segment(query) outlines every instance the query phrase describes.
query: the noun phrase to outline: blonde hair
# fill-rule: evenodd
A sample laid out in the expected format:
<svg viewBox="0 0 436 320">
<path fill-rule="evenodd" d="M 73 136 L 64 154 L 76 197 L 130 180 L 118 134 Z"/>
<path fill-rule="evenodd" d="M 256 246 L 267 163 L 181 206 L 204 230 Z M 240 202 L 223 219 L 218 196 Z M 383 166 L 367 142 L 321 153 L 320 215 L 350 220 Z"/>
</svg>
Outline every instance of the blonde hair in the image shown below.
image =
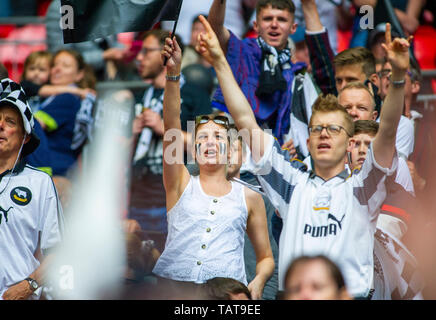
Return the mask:
<svg viewBox="0 0 436 320">
<path fill-rule="evenodd" d="M 46 51 L 34 51 L 28 55 L 24 63 L 23 70 L 23 72 L 21 78 L 22 81 L 26 79 L 26 73 L 28 68 L 35 63 L 39 59 L 47 59 L 48 65 L 50 68 L 52 64 L 53 55 L 50 52 Z"/>
<path fill-rule="evenodd" d="M 325 113 L 338 112 L 342 114 L 345 121 L 345 125 L 348 133 L 352 136 L 354 135 L 354 124 L 353 119 L 348 113 L 338 102 L 338 98 L 331 94 L 326 95 L 320 95 L 315 102 L 312 107 L 312 115 L 309 122 L 309 127 L 313 126 L 312 125 L 312 121 L 314 117 L 317 113 Z"/>
</svg>

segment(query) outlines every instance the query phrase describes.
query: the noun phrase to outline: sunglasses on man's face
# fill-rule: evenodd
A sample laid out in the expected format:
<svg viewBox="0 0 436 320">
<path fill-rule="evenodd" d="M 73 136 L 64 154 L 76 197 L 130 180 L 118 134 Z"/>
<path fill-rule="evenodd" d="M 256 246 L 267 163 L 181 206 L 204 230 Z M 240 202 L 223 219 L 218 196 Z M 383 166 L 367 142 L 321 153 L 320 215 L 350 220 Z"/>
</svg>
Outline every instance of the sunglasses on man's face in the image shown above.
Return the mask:
<svg viewBox="0 0 436 320">
<path fill-rule="evenodd" d="M 216 116 L 203 115 L 201 116 L 197 116 L 196 119 L 196 123 L 195 121 L 196 126 L 207 123 L 207 122 L 212 121 L 217 124 L 220 125 L 224 126 L 227 130 L 229 127 L 229 121 L 227 117 L 218 115 Z"/>
</svg>

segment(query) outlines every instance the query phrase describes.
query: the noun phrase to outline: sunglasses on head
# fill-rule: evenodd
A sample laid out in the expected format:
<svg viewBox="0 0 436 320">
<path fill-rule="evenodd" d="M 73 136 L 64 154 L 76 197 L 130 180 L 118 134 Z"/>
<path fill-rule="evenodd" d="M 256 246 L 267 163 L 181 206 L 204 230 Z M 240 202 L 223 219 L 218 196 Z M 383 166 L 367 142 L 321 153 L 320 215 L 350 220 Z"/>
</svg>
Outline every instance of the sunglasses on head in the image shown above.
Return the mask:
<svg viewBox="0 0 436 320">
<path fill-rule="evenodd" d="M 224 126 L 227 129 L 229 129 L 229 121 L 227 117 L 219 115 L 213 116 L 215 115 L 202 115 L 196 117 L 196 122 L 195 120 L 196 127 L 201 124 L 204 124 L 210 121 L 212 121 L 217 124 L 220 125 Z"/>
</svg>

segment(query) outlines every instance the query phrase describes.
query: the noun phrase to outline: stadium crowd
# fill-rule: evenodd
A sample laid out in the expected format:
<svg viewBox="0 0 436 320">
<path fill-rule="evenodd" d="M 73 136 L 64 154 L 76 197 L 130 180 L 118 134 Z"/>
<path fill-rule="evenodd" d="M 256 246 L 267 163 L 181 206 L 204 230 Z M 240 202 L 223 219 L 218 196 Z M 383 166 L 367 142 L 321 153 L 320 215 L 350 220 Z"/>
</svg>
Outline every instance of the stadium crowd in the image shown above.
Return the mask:
<svg viewBox="0 0 436 320">
<path fill-rule="evenodd" d="M 151 30 L 117 35 L 79 43 L 64 44 L 59 26 L 61 1 L 32 1 L 33 12 L 20 12 L 19 1 L 3 1 L 2 13 L 45 16 L 45 47 L 27 47 L 28 55 L 17 62 L 4 45 L 0 45 L 0 239 L 0 299 L 57 299 L 45 274 L 67 229 L 76 176 L 86 175 L 86 150 L 94 141 L 95 131 L 102 127 L 99 116 L 107 105 L 101 97 L 100 83 L 142 81 L 142 88 L 113 90 L 113 96 L 131 101 L 124 139 L 130 151 L 128 168 L 119 174 L 127 196 L 118 217 L 125 236 L 126 265 L 117 299 L 196 299 L 229 300 L 237 299 L 292 300 L 415 300 L 436 298 L 435 256 L 430 254 L 436 241 L 434 195 L 436 190 L 434 165 L 436 130 L 434 104 L 423 104 L 419 97 L 436 93 L 436 82 L 423 77 L 422 69 L 436 70 L 436 45 L 427 39 L 436 33 L 436 13 L 432 0 L 207 0 L 184 0 L 175 36 L 171 34 L 172 25 L 162 21 Z M 18 28 L 1 27 L 0 36 L 9 40 L 21 32 Z M 20 74 L 12 67 L 12 60 L 19 64 Z M 174 157 L 174 146 L 184 151 Z"/>
</svg>

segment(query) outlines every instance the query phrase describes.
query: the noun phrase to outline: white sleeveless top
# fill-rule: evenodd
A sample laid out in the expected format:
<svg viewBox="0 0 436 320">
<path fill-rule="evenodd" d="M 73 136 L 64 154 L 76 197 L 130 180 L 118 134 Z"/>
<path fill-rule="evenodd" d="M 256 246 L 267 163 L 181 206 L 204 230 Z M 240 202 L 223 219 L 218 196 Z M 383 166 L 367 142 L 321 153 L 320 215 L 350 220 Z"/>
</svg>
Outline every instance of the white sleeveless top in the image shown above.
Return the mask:
<svg viewBox="0 0 436 320">
<path fill-rule="evenodd" d="M 231 182 L 232 188 L 229 193 L 221 197 L 216 197 L 205 194 L 200 184 L 199 176 L 191 176 L 190 180 L 182 195 L 176 204 L 168 213 L 168 233 L 164 251 L 158 260 L 153 270 L 156 275 L 175 280 L 202 283 L 209 279 L 216 277 L 222 277 L 233 278 L 247 285 L 243 252 L 244 248 L 244 237 L 248 215 L 243 186 L 237 183 Z"/>
</svg>

